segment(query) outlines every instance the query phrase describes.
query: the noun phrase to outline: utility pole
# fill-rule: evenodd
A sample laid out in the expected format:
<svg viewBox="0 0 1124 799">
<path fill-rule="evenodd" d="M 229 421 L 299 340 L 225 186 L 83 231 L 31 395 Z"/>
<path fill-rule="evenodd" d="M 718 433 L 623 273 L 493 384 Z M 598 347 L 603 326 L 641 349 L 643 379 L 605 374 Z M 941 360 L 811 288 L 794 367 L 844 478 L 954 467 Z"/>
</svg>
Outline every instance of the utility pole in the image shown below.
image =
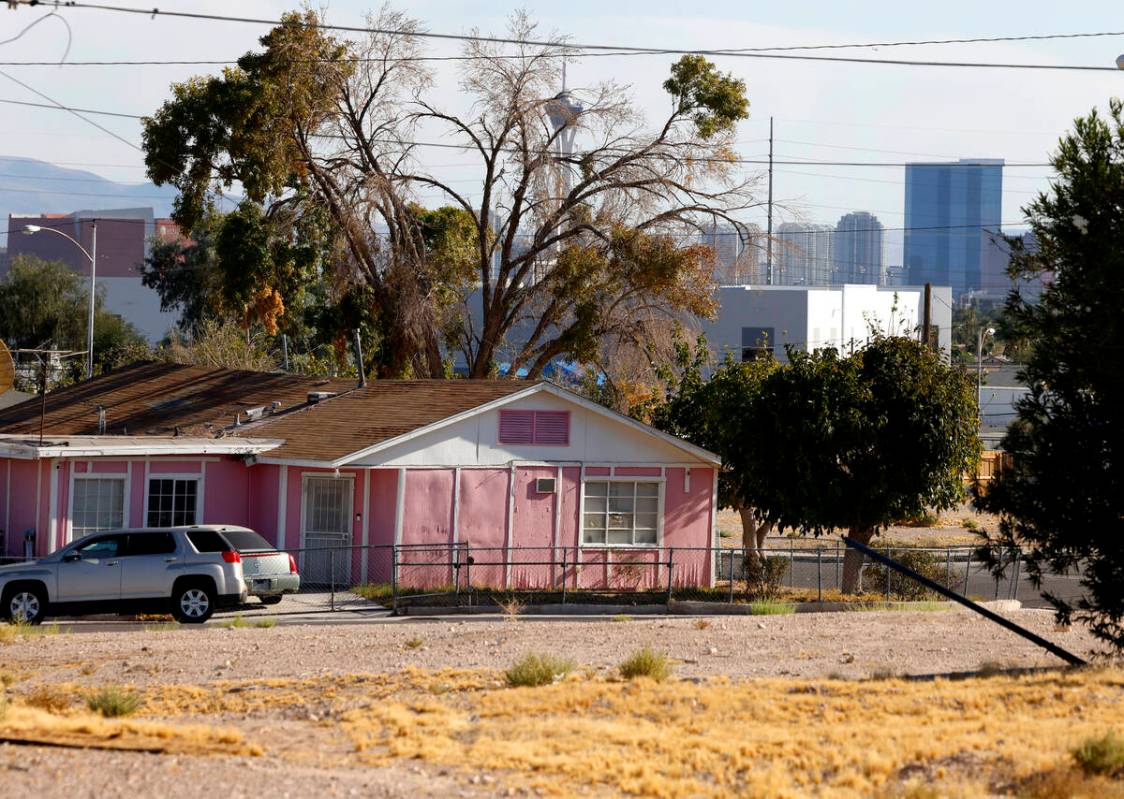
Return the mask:
<svg viewBox="0 0 1124 799">
<path fill-rule="evenodd" d="M 921 340 L 923 347 L 927 349 L 931 348 L 931 283 L 927 282 L 924 286 L 923 318 L 921 329 Z"/>
<path fill-rule="evenodd" d="M 97 228 L 97 219 L 93 219 L 92 224 L 91 270 L 90 278 L 87 336 L 87 354 L 86 377 L 89 381 L 93 376 L 94 354 L 94 332 L 96 285 Z"/>
<path fill-rule="evenodd" d="M 773 259 L 772 255 L 773 245 L 772 237 L 773 233 L 773 117 L 770 115 L 769 142 L 768 188 L 767 223 L 767 248 L 766 281 L 767 285 L 773 285 Z"/>
</svg>

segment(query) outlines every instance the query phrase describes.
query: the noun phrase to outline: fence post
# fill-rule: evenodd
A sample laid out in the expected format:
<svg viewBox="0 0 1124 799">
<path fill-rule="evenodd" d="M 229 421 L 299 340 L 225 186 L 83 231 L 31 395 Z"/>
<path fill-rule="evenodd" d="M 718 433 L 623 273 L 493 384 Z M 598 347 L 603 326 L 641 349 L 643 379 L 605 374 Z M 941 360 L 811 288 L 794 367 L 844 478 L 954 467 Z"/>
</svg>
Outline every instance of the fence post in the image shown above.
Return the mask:
<svg viewBox="0 0 1124 799">
<path fill-rule="evenodd" d="M 329 548 L 330 568 L 330 609 L 333 613 L 335 610 L 335 567 L 337 551 L 335 547 Z"/>
<path fill-rule="evenodd" d="M 886 600 L 890 601 L 892 597 L 891 590 L 891 580 L 892 570 L 888 568 L 886 570 L 886 583 L 885 588 Z M 886 555 L 893 560 L 893 549 L 891 547 Z"/>
<path fill-rule="evenodd" d="M 667 603 L 669 604 L 672 599 L 673 583 L 673 566 L 674 548 L 669 548 L 668 553 L 668 559 L 667 563 L 668 567 L 667 596 Z"/>
<path fill-rule="evenodd" d="M 732 549 L 728 551 L 729 563 L 729 603 L 732 604 L 734 600 L 734 554 L 735 550 Z M 743 563 L 745 559 L 745 551 L 743 548 Z"/>
<path fill-rule="evenodd" d="M 835 546 L 835 551 L 833 556 L 834 562 L 834 570 L 835 572 L 834 585 L 837 589 L 841 587 L 840 573 L 841 559 L 841 548 L 838 541 Z"/>
<path fill-rule="evenodd" d="M 454 586 L 456 607 L 460 607 L 460 548 L 454 545 L 452 552 L 454 575 Z"/>
<path fill-rule="evenodd" d="M 562 552 L 562 590 L 561 601 L 563 605 L 566 604 L 567 592 L 567 548 L 563 545 Z"/>
<path fill-rule="evenodd" d="M 466 542 L 465 547 L 465 559 L 466 563 L 465 568 L 466 572 L 465 577 L 465 586 L 469 599 L 469 606 L 471 606 L 473 600 L 471 574 L 471 569 L 473 562 L 473 558 L 471 555 L 470 545 Z"/>
<path fill-rule="evenodd" d="M 392 591 L 392 615 L 398 615 L 398 550 L 397 545 L 392 545 L 392 569 L 391 573 Z"/>
<path fill-rule="evenodd" d="M 965 572 L 964 587 L 962 594 L 965 596 L 969 596 L 968 592 L 972 553 L 972 549 L 969 547 L 967 555 Z"/>
<path fill-rule="evenodd" d="M 995 583 L 994 598 L 997 601 L 999 597 L 1000 579 L 997 574 L 994 579 L 995 579 Z M 1000 565 L 1002 565 L 1002 552 L 999 556 L 1000 560 Z"/>
<path fill-rule="evenodd" d="M 822 548 L 817 548 L 817 601 L 822 603 Z"/>
<path fill-rule="evenodd" d="M 1016 551 L 1014 566 L 1014 572 L 1011 586 L 1011 590 L 1009 593 L 1009 599 L 1017 599 L 1018 583 L 1020 573 L 1021 555 L 1021 549 Z"/>
<path fill-rule="evenodd" d="M 789 576 L 789 585 L 790 589 L 794 588 L 794 541 L 790 540 L 790 553 Z"/>
<path fill-rule="evenodd" d="M 951 588 L 952 584 L 951 573 L 952 554 L 951 547 L 946 548 L 946 585 Z"/>
</svg>

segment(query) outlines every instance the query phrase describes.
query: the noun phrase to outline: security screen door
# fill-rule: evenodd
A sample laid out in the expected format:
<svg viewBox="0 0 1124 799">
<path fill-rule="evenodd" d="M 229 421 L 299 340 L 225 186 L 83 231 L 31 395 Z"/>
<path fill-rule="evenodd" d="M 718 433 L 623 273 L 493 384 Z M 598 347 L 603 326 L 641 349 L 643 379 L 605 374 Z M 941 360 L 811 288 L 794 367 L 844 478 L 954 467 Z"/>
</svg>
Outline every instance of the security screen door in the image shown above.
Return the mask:
<svg viewBox="0 0 1124 799">
<path fill-rule="evenodd" d="M 351 524 L 353 493 L 353 480 L 348 477 L 307 477 L 304 484 L 303 511 L 303 532 L 302 583 L 312 586 L 328 586 L 334 578 L 336 583 L 345 583 L 349 576 Z"/>
</svg>

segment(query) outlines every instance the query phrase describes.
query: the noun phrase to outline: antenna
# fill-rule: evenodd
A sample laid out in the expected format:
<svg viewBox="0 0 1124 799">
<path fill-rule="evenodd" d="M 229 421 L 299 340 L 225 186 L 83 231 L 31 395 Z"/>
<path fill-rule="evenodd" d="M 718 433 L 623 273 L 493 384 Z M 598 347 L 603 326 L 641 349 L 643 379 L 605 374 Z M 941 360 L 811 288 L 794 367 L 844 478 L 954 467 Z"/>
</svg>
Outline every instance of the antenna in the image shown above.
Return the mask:
<svg viewBox="0 0 1124 799">
<path fill-rule="evenodd" d="M 4 343 L 0 340 L 0 395 L 12 389 L 14 385 L 15 375 L 15 367 L 13 359 L 8 349 Z"/>
</svg>

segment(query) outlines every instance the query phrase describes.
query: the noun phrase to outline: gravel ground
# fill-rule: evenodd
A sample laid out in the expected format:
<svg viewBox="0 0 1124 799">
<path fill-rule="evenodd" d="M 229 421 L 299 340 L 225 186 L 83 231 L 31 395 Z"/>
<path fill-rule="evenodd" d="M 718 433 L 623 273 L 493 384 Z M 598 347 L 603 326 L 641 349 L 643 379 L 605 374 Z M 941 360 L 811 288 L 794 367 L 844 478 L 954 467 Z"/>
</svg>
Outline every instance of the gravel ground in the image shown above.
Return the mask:
<svg viewBox="0 0 1124 799">
<path fill-rule="evenodd" d="M 875 672 L 925 674 L 970 671 L 987 662 L 1022 667 L 1060 665 L 1058 660 L 1017 636 L 964 610 L 925 612 L 857 612 L 710 618 L 636 617 L 626 620 L 546 620 L 523 616 L 515 622 L 486 616 L 327 626 L 286 626 L 267 629 L 180 628 L 48 636 L 1 648 L 4 666 L 27 674 L 22 686 L 51 682 L 151 684 L 384 672 L 411 666 L 426 668 L 505 668 L 525 653 L 545 651 L 567 656 L 584 665 L 610 670 L 636 648 L 648 645 L 667 652 L 676 663 L 675 672 L 682 677 L 827 676 L 863 677 Z M 1021 610 L 1006 615 L 1075 653 L 1086 655 L 1095 643 L 1082 627 L 1058 632 L 1049 611 Z M 421 645 L 411 649 L 405 643 L 420 638 Z"/>
<path fill-rule="evenodd" d="M 680 677 L 791 675 L 864 677 L 879 672 L 922 674 L 970 671 L 989 661 L 1011 666 L 1055 666 L 1059 662 L 1024 640 L 964 611 L 863 612 L 712 618 L 642 617 L 621 621 L 475 617 L 324 626 L 281 626 L 267 629 L 179 628 L 47 635 L 0 646 L 0 672 L 13 672 L 18 678 L 11 690 L 19 694 L 52 683 L 156 685 L 211 683 L 218 680 L 253 680 L 267 677 L 294 678 L 394 671 L 407 667 L 504 668 L 525 652 L 550 651 L 607 672 L 639 646 L 649 645 L 670 653 Z M 263 743 L 268 753 L 257 758 L 185 756 L 0 744 L 0 794 L 44 799 L 125 798 L 195 799 L 201 795 L 240 797 L 475 797 L 535 795 L 503 772 L 459 773 L 407 759 L 376 767 L 356 764 L 350 744 L 330 727 L 277 714 L 214 719 L 241 728 L 249 740 Z M 1075 652 L 1086 655 L 1094 642 L 1084 629 L 1056 630 L 1050 612 L 1021 610 L 1006 615 Z M 599 788 L 584 787 L 574 795 L 609 796 Z"/>
</svg>

